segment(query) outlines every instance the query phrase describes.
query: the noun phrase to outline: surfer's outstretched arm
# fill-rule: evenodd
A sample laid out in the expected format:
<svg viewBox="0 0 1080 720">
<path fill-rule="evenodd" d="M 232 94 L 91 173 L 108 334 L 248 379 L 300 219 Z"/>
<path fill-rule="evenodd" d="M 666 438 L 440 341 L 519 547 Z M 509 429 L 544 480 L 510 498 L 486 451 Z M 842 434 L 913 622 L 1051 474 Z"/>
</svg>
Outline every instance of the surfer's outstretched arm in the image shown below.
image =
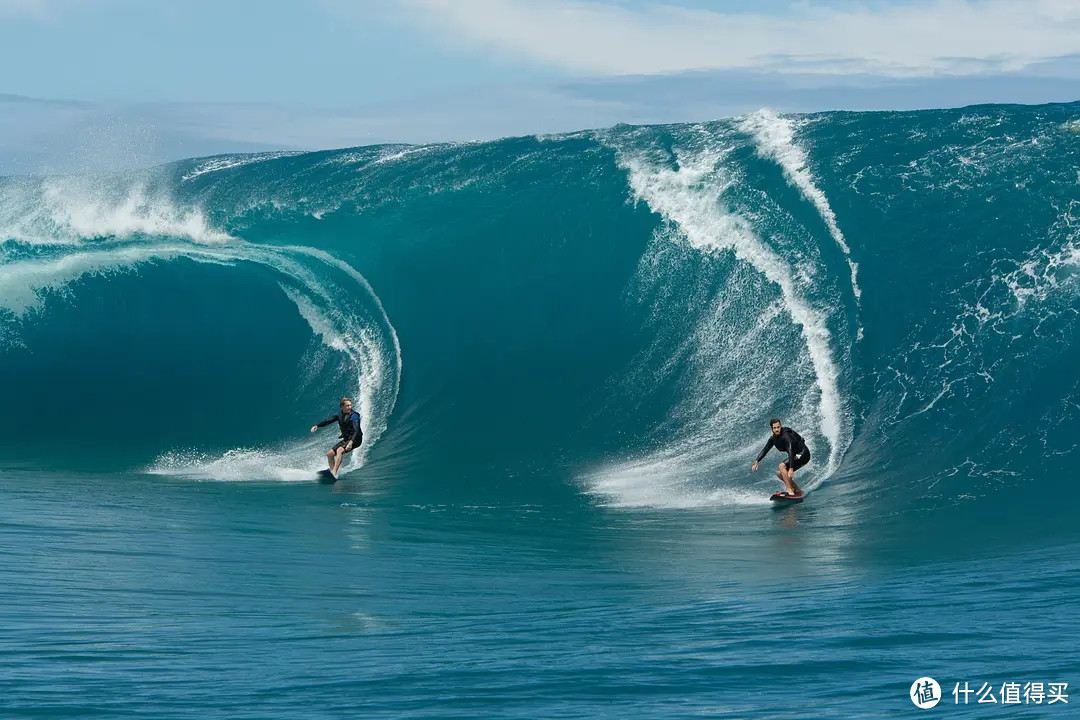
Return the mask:
<svg viewBox="0 0 1080 720">
<path fill-rule="evenodd" d="M 334 414 L 325 420 L 318 423 L 311 428 L 310 432 L 314 433 L 318 429 L 326 426 L 338 420 L 338 415 Z"/>
<path fill-rule="evenodd" d="M 760 452 L 753 465 L 751 470 L 756 471 L 758 466 L 760 462 L 774 445 L 774 437 L 770 436 L 762 451 Z"/>
</svg>

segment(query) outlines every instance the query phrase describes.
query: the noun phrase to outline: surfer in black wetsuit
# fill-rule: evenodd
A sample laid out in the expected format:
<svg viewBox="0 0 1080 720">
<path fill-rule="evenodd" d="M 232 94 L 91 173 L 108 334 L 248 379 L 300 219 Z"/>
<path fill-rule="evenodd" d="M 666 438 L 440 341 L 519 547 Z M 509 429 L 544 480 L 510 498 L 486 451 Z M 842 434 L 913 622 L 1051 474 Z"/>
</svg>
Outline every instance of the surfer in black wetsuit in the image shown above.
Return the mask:
<svg viewBox="0 0 1080 720">
<path fill-rule="evenodd" d="M 317 429 L 337 422 L 340 430 L 340 441 L 327 452 L 328 467 L 333 475 L 337 477 L 343 455 L 350 452 L 362 443 L 363 437 L 359 414 L 353 411 L 351 399 L 345 396 L 340 402 L 340 412 L 311 427 L 310 432 L 314 433 Z"/>
<path fill-rule="evenodd" d="M 785 486 L 789 495 L 796 496 L 802 494 L 802 490 L 794 481 L 794 472 L 809 463 L 811 456 L 803 438 L 795 431 L 782 425 L 781 420 L 773 418 L 770 422 L 772 434 L 761 452 L 752 466 L 752 471 L 757 471 L 760 462 L 772 447 L 788 454 L 788 459 L 780 463 L 778 467 L 777 476 Z"/>
</svg>

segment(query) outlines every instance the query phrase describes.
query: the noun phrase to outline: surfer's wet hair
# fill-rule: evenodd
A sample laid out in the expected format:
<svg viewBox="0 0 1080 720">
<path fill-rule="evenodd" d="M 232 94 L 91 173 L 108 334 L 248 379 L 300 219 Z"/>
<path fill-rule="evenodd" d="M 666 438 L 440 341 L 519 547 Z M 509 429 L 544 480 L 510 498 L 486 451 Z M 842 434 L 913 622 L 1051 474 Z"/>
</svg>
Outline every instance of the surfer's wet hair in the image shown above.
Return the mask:
<svg viewBox="0 0 1080 720">
<path fill-rule="evenodd" d="M 340 402 L 341 403 L 338 404 L 343 405 L 347 402 L 351 404 L 352 400 L 348 397 L 343 397 Z"/>
<path fill-rule="evenodd" d="M 778 424 L 782 425 L 781 419 L 777 418 L 772 418 L 774 419 L 771 419 L 769 424 L 770 428 L 773 425 Z"/>
</svg>

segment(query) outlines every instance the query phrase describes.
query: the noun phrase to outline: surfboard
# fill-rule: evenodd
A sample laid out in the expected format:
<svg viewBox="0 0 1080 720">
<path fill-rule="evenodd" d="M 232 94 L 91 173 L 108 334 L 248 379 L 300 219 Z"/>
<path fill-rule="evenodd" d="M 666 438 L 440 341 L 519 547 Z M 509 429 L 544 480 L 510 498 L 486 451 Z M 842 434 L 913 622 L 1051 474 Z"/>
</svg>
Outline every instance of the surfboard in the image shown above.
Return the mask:
<svg viewBox="0 0 1080 720">
<path fill-rule="evenodd" d="M 318 471 L 317 475 L 321 483 L 334 483 L 338 478 L 328 469 L 324 469 L 319 471 Z"/>
<path fill-rule="evenodd" d="M 776 503 L 779 505 L 784 505 L 801 502 L 805 497 L 805 491 L 801 494 L 793 496 L 788 494 L 785 492 L 775 492 L 770 498 L 771 501 Z"/>
</svg>

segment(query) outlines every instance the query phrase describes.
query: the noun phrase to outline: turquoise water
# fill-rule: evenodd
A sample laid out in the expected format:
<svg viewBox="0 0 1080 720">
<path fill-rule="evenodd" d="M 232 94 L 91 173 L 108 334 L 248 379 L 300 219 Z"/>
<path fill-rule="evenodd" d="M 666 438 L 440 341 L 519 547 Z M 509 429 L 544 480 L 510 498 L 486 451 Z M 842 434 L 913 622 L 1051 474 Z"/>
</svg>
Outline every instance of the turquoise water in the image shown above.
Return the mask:
<svg viewBox="0 0 1080 720">
<path fill-rule="evenodd" d="M 0 711 L 11 717 L 883 717 L 935 712 L 959 716 L 1068 717 L 1073 703 L 1001 705 L 1002 682 L 1077 683 L 1079 534 L 1069 504 L 1054 499 L 1076 468 L 1080 381 L 1076 363 L 1080 104 L 906 113 L 755 116 L 692 126 L 632 127 L 484 143 L 197 159 L 118 177 L 0 178 L 0 427 L 7 441 L 0 447 Z M 811 493 L 802 505 L 771 508 L 773 453 L 756 475 L 748 471 L 775 414 L 806 437 L 815 458 L 798 479 Z M 367 439 L 334 486 L 314 481 L 333 433 L 307 434 L 344 393 L 357 397 Z M 926 675 L 941 683 L 941 706 L 920 711 L 907 696 L 912 682 Z M 954 704 L 954 684 L 992 685 L 999 704 Z"/>
</svg>

